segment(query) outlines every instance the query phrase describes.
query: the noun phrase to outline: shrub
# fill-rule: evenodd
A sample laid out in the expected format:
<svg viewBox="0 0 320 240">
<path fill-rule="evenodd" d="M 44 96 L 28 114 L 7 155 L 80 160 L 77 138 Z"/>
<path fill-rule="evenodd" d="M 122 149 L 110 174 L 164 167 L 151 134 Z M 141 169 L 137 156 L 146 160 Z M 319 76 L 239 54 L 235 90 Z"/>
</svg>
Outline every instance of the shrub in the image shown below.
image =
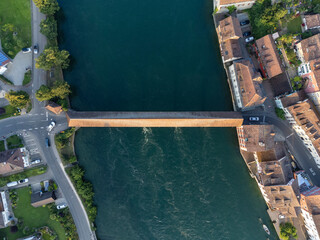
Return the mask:
<svg viewBox="0 0 320 240">
<path fill-rule="evenodd" d="M 285 120 L 285 113 L 283 109 L 276 107 L 275 110 L 276 114 L 280 119 Z"/>
</svg>

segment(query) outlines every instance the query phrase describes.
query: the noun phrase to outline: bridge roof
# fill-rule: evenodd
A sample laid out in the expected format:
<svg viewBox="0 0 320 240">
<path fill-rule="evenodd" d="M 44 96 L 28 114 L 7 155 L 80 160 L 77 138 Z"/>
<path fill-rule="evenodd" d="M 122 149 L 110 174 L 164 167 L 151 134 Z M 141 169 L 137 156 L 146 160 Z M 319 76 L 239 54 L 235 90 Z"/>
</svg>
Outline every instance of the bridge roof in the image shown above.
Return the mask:
<svg viewBox="0 0 320 240">
<path fill-rule="evenodd" d="M 67 114 L 69 126 L 88 127 L 234 127 L 241 126 L 243 121 L 242 113 L 233 111 L 227 112 L 84 112 L 68 111 Z"/>
</svg>

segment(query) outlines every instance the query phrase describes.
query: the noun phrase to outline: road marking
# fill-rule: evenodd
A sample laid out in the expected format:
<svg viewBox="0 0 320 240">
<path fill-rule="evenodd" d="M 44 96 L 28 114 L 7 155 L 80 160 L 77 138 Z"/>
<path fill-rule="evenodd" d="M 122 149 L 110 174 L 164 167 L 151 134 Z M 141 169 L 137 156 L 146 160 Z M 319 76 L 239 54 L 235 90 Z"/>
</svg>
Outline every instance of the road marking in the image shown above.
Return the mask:
<svg viewBox="0 0 320 240">
<path fill-rule="evenodd" d="M 291 134 L 286 137 L 287 138 L 291 137 L 293 134 L 292 132 Z"/>
<path fill-rule="evenodd" d="M 12 124 L 11 124 L 7 125 L 5 126 L 8 127 L 12 126 Z"/>
<path fill-rule="evenodd" d="M 23 131 L 26 131 L 26 129 L 23 129 Z"/>
<path fill-rule="evenodd" d="M 31 123 L 37 122 L 35 121 L 28 121 Z"/>
<path fill-rule="evenodd" d="M 32 128 L 28 129 L 31 130 L 32 130 Z"/>
<path fill-rule="evenodd" d="M 46 112 L 46 116 L 48 119 L 48 112 Z"/>
<path fill-rule="evenodd" d="M 44 129 L 44 127 L 40 127 L 40 129 Z"/>
<path fill-rule="evenodd" d="M 61 124 L 58 124 L 58 126 L 61 126 Z"/>
<path fill-rule="evenodd" d="M 23 124 L 23 122 L 19 122 L 16 124 Z"/>
<path fill-rule="evenodd" d="M 36 130 L 39 128 L 34 128 Z"/>
<path fill-rule="evenodd" d="M 42 116 L 46 114 L 41 113 Z"/>
<path fill-rule="evenodd" d="M 38 115 L 40 114 L 33 114 L 37 116 Z"/>
</svg>

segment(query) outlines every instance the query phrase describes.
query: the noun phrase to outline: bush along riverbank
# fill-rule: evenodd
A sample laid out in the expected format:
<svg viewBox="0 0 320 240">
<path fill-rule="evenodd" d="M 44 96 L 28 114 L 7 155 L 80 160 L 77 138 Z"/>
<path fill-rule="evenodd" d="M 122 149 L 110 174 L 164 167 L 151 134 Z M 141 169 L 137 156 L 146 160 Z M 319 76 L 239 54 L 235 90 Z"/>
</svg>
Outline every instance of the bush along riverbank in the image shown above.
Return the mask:
<svg viewBox="0 0 320 240">
<path fill-rule="evenodd" d="M 75 128 L 70 128 L 66 130 L 61 132 L 55 136 L 55 140 L 56 146 L 61 158 L 63 163 L 66 167 L 66 171 L 72 182 L 78 194 L 82 201 L 87 213 L 89 219 L 93 226 L 97 213 L 97 209 L 93 199 L 94 197 L 94 193 L 92 184 L 84 178 L 84 173 L 85 175 L 84 169 L 80 167 L 77 163 L 77 159 L 74 150 L 74 146 Z"/>
<path fill-rule="evenodd" d="M 40 32 L 47 38 L 48 43 L 45 49 L 36 60 L 36 68 L 43 69 L 51 73 L 47 74 L 48 86 L 44 85 L 41 86 L 36 93 L 36 98 L 40 101 L 52 101 L 62 106 L 63 110 L 67 110 L 70 106 L 68 97 L 71 92 L 69 84 L 64 81 L 62 70 L 69 68 L 70 58 L 69 60 L 70 55 L 68 51 L 59 49 L 57 37 L 58 37 L 56 16 L 60 8 L 58 4 L 57 0 L 33 0 L 35 4 L 39 9 L 41 13 L 46 14 L 46 19 L 42 20 L 40 24 Z M 84 170 L 76 164 L 77 160 L 74 151 L 73 142 L 75 129 L 72 128 L 61 132 L 55 136 L 55 142 L 59 153 L 63 163 L 66 167 L 66 171 L 70 178 L 86 210 L 89 220 L 93 226 L 97 213 L 97 209 L 94 203 L 93 198 L 94 194 L 92 184 L 88 181 L 84 179 Z"/>
</svg>

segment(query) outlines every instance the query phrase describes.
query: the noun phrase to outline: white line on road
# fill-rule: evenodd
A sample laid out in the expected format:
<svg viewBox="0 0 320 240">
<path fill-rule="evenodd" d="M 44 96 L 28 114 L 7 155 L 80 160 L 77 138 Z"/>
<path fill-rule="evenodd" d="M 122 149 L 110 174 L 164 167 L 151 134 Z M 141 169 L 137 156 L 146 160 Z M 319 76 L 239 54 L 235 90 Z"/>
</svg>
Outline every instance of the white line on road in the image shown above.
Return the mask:
<svg viewBox="0 0 320 240">
<path fill-rule="evenodd" d="M 11 124 L 7 125 L 5 126 L 8 127 L 12 126 L 12 124 Z"/>
<path fill-rule="evenodd" d="M 40 127 L 40 129 L 44 129 L 44 127 Z"/>
<path fill-rule="evenodd" d="M 23 122 L 19 122 L 16 124 L 23 124 Z"/>
<path fill-rule="evenodd" d="M 286 137 L 287 138 L 291 137 L 293 134 L 292 132 L 291 134 Z"/>
<path fill-rule="evenodd" d="M 28 129 L 31 130 L 32 130 L 32 128 Z"/>
<path fill-rule="evenodd" d="M 36 130 L 39 128 L 34 128 Z"/>
</svg>

